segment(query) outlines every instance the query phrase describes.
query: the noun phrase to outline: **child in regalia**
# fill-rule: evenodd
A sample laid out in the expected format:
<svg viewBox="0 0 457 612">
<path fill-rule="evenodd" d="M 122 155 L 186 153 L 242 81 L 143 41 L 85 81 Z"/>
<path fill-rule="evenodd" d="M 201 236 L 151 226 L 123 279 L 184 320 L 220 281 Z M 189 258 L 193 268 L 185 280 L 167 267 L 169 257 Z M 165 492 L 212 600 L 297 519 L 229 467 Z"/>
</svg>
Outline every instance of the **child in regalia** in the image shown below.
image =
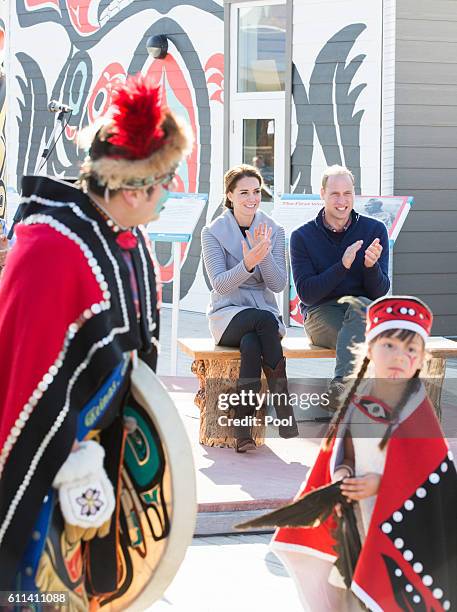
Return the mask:
<svg viewBox="0 0 457 612">
<path fill-rule="evenodd" d="M 281 527 L 275 534 L 272 547 L 295 580 L 304 609 L 313 612 L 330 612 L 365 607 L 370 610 L 391 612 L 417 610 L 434 612 L 457 609 L 457 477 L 453 458 L 419 376 L 425 357 L 425 341 L 432 327 L 432 313 L 426 305 L 416 298 L 387 296 L 373 302 L 368 309 L 364 355 L 348 394 L 337 411 L 317 458 L 298 497 L 331 482 L 341 481 L 341 492 L 353 509 L 359 546 L 349 580 L 343 580 L 339 567 L 341 541 L 336 533 L 342 506 L 337 505 L 329 518 L 312 527 Z"/>
</svg>

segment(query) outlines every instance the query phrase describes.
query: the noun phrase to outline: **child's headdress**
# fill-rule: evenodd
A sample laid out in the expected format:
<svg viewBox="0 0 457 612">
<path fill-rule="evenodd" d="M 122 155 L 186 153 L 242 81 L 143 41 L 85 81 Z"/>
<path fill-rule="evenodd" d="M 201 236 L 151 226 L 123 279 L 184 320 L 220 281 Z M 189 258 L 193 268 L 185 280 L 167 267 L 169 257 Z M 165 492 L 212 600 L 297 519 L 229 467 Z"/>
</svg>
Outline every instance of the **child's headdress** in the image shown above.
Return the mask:
<svg viewBox="0 0 457 612">
<path fill-rule="evenodd" d="M 109 117 L 93 138 L 88 154 L 82 165 L 81 172 L 81 179 L 94 178 L 100 186 L 113 190 L 120 189 L 135 189 L 149 186 L 162 182 L 175 173 L 180 161 L 192 150 L 192 138 L 188 126 L 178 118 L 163 104 L 161 87 L 141 75 L 127 77 L 126 82 L 118 87 L 114 94 Z"/>
<path fill-rule="evenodd" d="M 368 307 L 367 312 L 366 339 L 369 342 L 382 332 L 393 329 L 400 329 L 409 330 L 418 333 L 425 341 L 431 332 L 433 320 L 433 314 L 427 305 L 416 297 L 410 296 L 386 296 L 376 300 Z"/>
</svg>

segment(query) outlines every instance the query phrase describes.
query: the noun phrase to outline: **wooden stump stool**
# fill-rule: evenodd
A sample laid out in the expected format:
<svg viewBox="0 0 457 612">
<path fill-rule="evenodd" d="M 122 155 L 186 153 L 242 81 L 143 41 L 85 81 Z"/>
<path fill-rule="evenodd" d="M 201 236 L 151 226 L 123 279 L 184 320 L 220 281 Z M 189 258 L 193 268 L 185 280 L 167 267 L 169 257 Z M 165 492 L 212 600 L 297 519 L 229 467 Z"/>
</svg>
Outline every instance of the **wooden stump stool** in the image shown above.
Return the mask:
<svg viewBox="0 0 457 612">
<path fill-rule="evenodd" d="M 424 381 L 426 390 L 430 400 L 435 409 L 436 414 L 440 422 L 442 417 L 441 404 L 442 385 L 444 381 L 446 366 L 446 359 L 437 357 L 431 357 L 424 366 L 423 373 L 421 377 Z"/>
<path fill-rule="evenodd" d="M 234 447 L 234 441 L 233 426 L 225 425 L 219 422 L 220 417 L 232 419 L 236 416 L 234 408 L 222 409 L 219 404 L 221 395 L 236 393 L 236 384 L 239 377 L 240 359 L 200 359 L 194 361 L 192 365 L 192 371 L 199 379 L 199 389 L 194 400 L 200 411 L 200 425 L 199 442 L 207 446 Z M 255 425 L 252 429 L 252 436 L 258 446 L 263 445 L 265 434 L 264 418 L 266 409 L 264 405 L 258 410 L 254 411 L 260 425 Z M 262 378 L 262 391 L 266 391 L 266 381 Z"/>
</svg>

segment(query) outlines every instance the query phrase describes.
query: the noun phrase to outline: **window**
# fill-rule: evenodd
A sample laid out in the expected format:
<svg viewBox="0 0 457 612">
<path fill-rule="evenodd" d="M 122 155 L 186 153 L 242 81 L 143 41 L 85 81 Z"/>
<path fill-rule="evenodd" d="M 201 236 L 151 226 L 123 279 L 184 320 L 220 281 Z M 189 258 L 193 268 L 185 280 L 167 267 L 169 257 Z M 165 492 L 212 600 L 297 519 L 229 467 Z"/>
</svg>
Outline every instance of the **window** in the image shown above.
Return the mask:
<svg viewBox="0 0 457 612">
<path fill-rule="evenodd" d="M 243 124 L 243 147 L 242 154 L 243 162 L 255 166 L 260 172 L 263 178 L 265 187 L 264 189 L 263 200 L 268 201 L 272 201 L 274 190 L 274 130 L 275 124 L 274 119 L 244 119 Z"/>
<path fill-rule="evenodd" d="M 286 5 L 278 5 L 256 6 L 238 8 L 238 54 L 237 89 L 239 93 L 250 92 L 285 91 L 286 34 Z"/>
</svg>

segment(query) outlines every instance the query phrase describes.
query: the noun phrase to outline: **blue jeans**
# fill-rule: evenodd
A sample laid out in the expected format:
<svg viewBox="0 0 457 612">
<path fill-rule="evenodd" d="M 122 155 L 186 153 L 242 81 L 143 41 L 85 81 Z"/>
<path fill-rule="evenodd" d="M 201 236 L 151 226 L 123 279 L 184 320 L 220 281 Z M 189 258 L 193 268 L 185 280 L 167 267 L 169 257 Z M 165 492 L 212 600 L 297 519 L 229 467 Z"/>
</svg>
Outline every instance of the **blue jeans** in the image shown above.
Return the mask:
<svg viewBox="0 0 457 612">
<path fill-rule="evenodd" d="M 353 355 L 350 349 L 353 344 L 363 342 L 365 338 L 365 326 L 366 322 L 365 313 L 361 313 L 358 308 L 346 303 L 338 303 L 339 298 L 324 303 L 309 310 L 304 323 L 304 328 L 314 345 L 327 348 L 336 349 L 336 363 L 334 375 L 336 379 L 350 375 L 353 370 Z M 358 298 L 367 307 L 372 301 L 363 296 Z"/>
</svg>

